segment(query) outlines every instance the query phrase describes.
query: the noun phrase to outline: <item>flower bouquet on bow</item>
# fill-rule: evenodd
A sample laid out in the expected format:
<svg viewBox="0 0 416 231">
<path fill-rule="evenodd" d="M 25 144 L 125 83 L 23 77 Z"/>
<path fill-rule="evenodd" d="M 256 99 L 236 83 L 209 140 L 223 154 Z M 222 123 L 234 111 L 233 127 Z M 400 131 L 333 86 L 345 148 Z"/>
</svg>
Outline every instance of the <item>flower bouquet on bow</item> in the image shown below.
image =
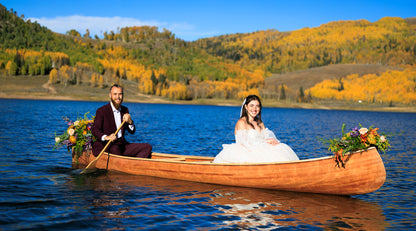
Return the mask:
<svg viewBox="0 0 416 231">
<path fill-rule="evenodd" d="M 68 128 L 60 135 L 55 135 L 55 144 L 53 149 L 61 148 L 59 147 L 63 146 L 67 146 L 68 152 L 73 151 L 73 155 L 75 155 L 75 159 L 78 159 L 82 154 L 85 151 L 91 150 L 92 144 L 96 138 L 92 134 L 91 130 L 94 122 L 94 117 L 88 118 L 89 112 L 85 113 L 83 118 L 79 116 L 76 121 L 72 122 L 69 118 L 65 117 L 62 119 L 68 124 Z"/>
<path fill-rule="evenodd" d="M 360 150 L 364 150 L 370 147 L 375 147 L 379 151 L 386 152 L 390 146 L 389 142 L 385 133 L 379 133 L 377 128 L 373 128 L 372 126 L 368 128 L 362 127 L 360 123 L 360 128 L 356 127 L 350 131 L 346 133 L 345 130 L 345 124 L 343 124 L 342 129 L 342 134 L 341 138 L 337 138 L 325 140 L 322 141 L 328 145 L 328 150 L 335 154 L 335 160 L 338 167 L 343 166 L 345 169 L 346 154 L 348 153 L 355 152 Z"/>
</svg>

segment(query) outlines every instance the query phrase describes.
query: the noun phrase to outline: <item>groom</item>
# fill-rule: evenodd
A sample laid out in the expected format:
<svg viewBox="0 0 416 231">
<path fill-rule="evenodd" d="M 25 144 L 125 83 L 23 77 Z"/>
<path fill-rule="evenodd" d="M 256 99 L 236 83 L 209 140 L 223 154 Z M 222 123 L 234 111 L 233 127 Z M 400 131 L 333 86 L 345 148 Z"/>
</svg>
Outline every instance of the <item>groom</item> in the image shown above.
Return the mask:
<svg viewBox="0 0 416 231">
<path fill-rule="evenodd" d="M 118 155 L 134 157 L 151 158 L 152 145 L 145 143 L 130 143 L 125 140 L 124 134 L 126 130 L 131 134 L 135 134 L 135 126 L 132 120 L 127 107 L 120 105 L 123 101 L 123 89 L 119 84 L 115 84 L 110 87 L 110 103 L 107 104 L 97 109 L 92 130 L 92 134 L 97 138 L 92 147 L 93 155 L 97 157 L 107 143 L 107 142 L 111 141 L 111 145 L 104 151 Z M 126 122 L 117 134 L 114 134 L 119 126 L 122 124 L 122 120 Z"/>
</svg>

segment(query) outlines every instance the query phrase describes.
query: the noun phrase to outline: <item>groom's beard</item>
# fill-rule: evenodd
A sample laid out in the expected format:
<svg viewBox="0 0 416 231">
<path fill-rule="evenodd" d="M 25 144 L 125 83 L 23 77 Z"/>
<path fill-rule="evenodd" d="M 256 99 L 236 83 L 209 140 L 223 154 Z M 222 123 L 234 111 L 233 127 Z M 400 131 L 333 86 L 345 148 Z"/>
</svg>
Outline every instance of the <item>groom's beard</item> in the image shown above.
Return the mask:
<svg viewBox="0 0 416 231">
<path fill-rule="evenodd" d="M 116 109 L 119 109 L 123 100 L 120 100 L 119 103 L 115 102 L 112 98 L 111 101 L 113 105 Z"/>
</svg>

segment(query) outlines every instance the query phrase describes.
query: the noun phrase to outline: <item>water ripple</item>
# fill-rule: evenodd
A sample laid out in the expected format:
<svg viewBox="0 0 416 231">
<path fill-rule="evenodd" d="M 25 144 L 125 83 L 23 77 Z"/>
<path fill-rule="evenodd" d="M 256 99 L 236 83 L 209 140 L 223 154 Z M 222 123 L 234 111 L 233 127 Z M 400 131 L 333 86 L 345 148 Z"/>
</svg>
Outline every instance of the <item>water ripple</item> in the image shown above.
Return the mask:
<svg viewBox="0 0 416 231">
<path fill-rule="evenodd" d="M 101 171 L 87 175 L 80 175 L 80 170 L 71 169 L 71 158 L 65 149 L 52 150 L 55 132 L 63 131 L 67 126 L 61 117 L 66 116 L 74 120 L 89 110 L 93 115 L 102 102 L 6 100 L 0 102 L 6 111 L 0 115 L 0 176 L 0 230 L 59 230 L 63 229 L 80 230 L 111 230 L 115 229 L 172 230 L 259 230 L 290 229 L 381 230 L 387 229 L 396 230 L 410 229 L 416 225 L 416 202 L 414 184 L 416 180 L 415 159 L 416 118 L 414 113 L 395 113 L 315 110 L 275 108 L 264 108 L 262 116 L 267 127 L 272 130 L 281 141 L 291 146 L 302 159 L 331 155 L 319 140 L 339 136 L 342 123 L 351 128 L 359 125 L 380 127 L 383 131 L 396 133 L 391 139 L 392 149 L 382 156 L 387 172 L 387 180 L 381 188 L 373 193 L 351 197 L 344 197 L 242 188 L 179 181 Z M 234 142 L 234 125 L 238 118 L 240 107 L 231 107 L 126 103 L 138 127 L 136 134 L 126 137 L 130 142 L 147 142 L 153 145 L 153 150 L 159 152 L 214 156 L 223 149 L 221 145 Z"/>
</svg>

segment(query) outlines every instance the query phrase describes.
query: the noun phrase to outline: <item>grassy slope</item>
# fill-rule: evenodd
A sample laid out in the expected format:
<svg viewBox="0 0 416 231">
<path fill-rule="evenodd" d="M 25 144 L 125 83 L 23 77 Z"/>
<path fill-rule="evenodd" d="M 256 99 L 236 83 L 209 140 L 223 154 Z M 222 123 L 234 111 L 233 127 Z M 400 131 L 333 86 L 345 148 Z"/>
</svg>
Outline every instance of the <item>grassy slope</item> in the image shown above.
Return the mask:
<svg viewBox="0 0 416 231">
<path fill-rule="evenodd" d="M 338 79 L 353 74 L 358 74 L 360 75 L 381 73 L 390 70 L 398 70 L 399 68 L 373 64 L 335 64 L 337 65 L 332 65 L 314 68 L 283 74 L 274 74 L 270 77 L 265 79 L 265 83 L 266 87 L 274 86 L 284 84 L 296 92 L 298 92 L 299 88 L 301 87 L 305 90 L 326 79 Z"/>
<path fill-rule="evenodd" d="M 0 76 L 0 98 L 44 99 L 71 100 L 94 101 L 108 101 L 108 89 L 95 88 L 85 85 L 70 85 L 66 87 L 62 85 L 48 85 L 48 76 L 26 76 L 8 77 Z M 288 74 L 274 75 L 266 79 L 266 86 L 271 85 L 284 83 L 291 88 L 298 90 L 300 86 L 306 89 L 325 79 L 344 77 L 350 74 L 355 73 L 363 74 L 384 72 L 388 69 L 395 69 L 389 67 L 378 65 L 364 65 L 340 64 L 289 73 Z M 387 107 L 380 105 L 369 105 L 335 102 L 321 102 L 313 104 L 301 104 L 292 102 L 271 100 L 264 100 L 263 105 L 272 107 L 309 108 L 332 109 L 366 110 L 387 111 L 395 111 L 416 112 L 416 107 Z M 138 93 L 136 82 L 122 80 L 125 90 L 125 102 L 162 103 L 195 104 L 234 105 L 239 105 L 242 103 L 237 100 L 209 99 L 205 99 L 189 101 L 175 101 L 156 96 L 145 95 Z"/>
</svg>

